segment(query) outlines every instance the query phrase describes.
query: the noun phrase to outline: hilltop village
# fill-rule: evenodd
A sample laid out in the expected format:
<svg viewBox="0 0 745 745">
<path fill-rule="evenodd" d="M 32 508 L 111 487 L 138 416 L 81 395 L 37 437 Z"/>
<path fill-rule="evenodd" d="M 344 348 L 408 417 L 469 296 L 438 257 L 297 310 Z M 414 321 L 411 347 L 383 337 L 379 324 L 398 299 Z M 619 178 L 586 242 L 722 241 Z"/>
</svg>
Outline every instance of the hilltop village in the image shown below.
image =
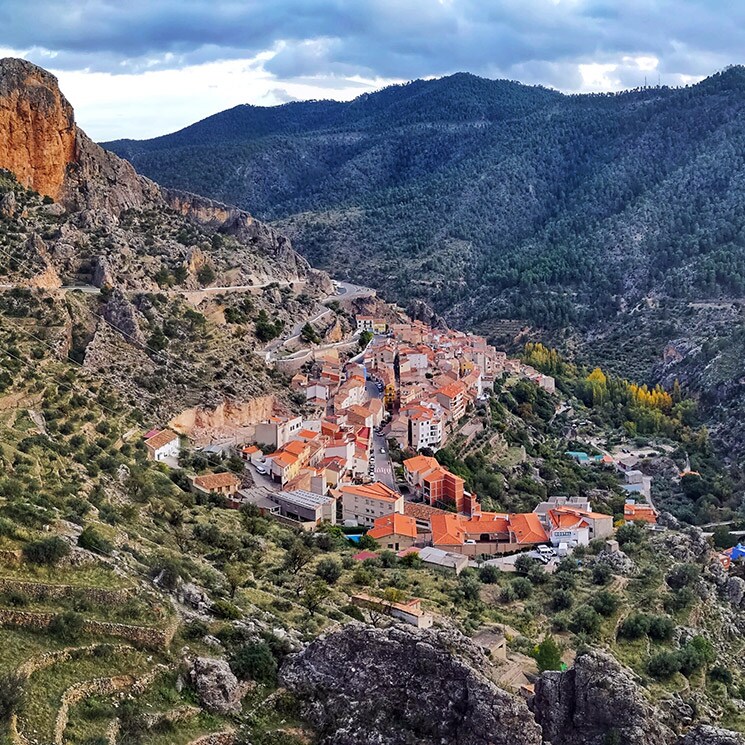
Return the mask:
<svg viewBox="0 0 745 745">
<path fill-rule="evenodd" d="M 458 572 L 476 561 L 491 561 L 509 570 L 521 552 L 547 565 L 598 538 L 613 538 L 613 515 L 595 510 L 586 497 L 553 496 L 525 514 L 483 510 L 478 494 L 467 491 L 464 479 L 440 464 L 434 454 L 457 435 L 464 444 L 478 432 L 468 414 L 487 401 L 496 381 L 512 385 L 522 380 L 552 395 L 556 392 L 555 379 L 497 349 L 480 336 L 431 326 L 415 319 L 389 323 L 383 318 L 361 314 L 356 317 L 356 335 L 365 342 L 364 349 L 342 364 L 336 350 L 319 351 L 312 365 L 292 376 L 291 389 L 305 398 L 306 416 L 278 414 L 256 424 L 251 441 L 204 448 L 211 457 L 238 456 L 244 463 L 244 473 L 227 470 L 193 477 L 193 489 L 204 495 L 220 495 L 235 509 L 251 503 L 263 514 L 300 530 L 315 530 L 324 523 L 342 526 L 348 533 L 373 539 L 379 547 L 403 554 L 415 552 L 428 564 L 454 568 Z M 647 500 L 651 480 L 636 469 L 634 456 L 590 456 L 580 451 L 568 451 L 565 456 L 585 465 L 596 463 L 615 466 L 629 498 L 624 506 L 624 520 L 655 525 L 658 511 Z M 145 440 L 151 459 L 177 464 L 182 440 L 175 431 L 150 431 Z"/>
</svg>

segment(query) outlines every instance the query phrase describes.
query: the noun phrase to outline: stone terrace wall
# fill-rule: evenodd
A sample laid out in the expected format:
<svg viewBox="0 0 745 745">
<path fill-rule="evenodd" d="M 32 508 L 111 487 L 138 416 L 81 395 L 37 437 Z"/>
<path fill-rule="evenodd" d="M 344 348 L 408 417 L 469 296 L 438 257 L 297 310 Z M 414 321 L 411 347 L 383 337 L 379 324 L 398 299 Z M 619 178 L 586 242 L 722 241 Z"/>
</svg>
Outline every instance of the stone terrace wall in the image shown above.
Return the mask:
<svg viewBox="0 0 745 745">
<path fill-rule="evenodd" d="M 86 619 L 83 625 L 83 632 L 103 636 L 111 636 L 121 638 L 133 643 L 153 648 L 167 648 L 175 633 L 177 622 L 164 629 L 153 627 L 131 625 Z M 37 612 L 0 609 L 0 626 L 14 626 L 27 629 L 40 630 L 47 629 L 55 617 L 60 614 L 48 612 Z"/>
<path fill-rule="evenodd" d="M 188 745 L 233 745 L 235 738 L 235 733 L 231 730 L 205 735 L 190 742 Z"/>
<path fill-rule="evenodd" d="M 0 577 L 0 592 L 14 591 L 22 593 L 35 600 L 67 598 L 71 596 L 78 596 L 98 605 L 107 605 L 125 602 L 132 594 L 132 588 L 107 589 L 81 586 L 40 583 Z"/>
<path fill-rule="evenodd" d="M 135 651 L 134 647 L 125 644 L 119 645 L 113 645 L 95 644 L 90 646 L 80 647 L 71 647 L 56 651 L 48 652 L 29 659 L 16 669 L 16 672 L 23 677 L 28 678 L 36 672 L 60 663 L 65 662 L 85 656 L 95 654 L 97 650 L 107 647 L 115 654 L 131 651 Z"/>
<path fill-rule="evenodd" d="M 69 716 L 69 709 L 80 701 L 91 696 L 108 696 L 126 690 L 136 694 L 141 693 L 149 687 L 159 673 L 165 668 L 160 665 L 140 678 L 130 675 L 124 675 L 107 678 L 100 678 L 81 682 L 70 687 L 63 693 L 61 705 L 58 711 L 54 731 L 54 745 L 62 745 Z"/>
</svg>

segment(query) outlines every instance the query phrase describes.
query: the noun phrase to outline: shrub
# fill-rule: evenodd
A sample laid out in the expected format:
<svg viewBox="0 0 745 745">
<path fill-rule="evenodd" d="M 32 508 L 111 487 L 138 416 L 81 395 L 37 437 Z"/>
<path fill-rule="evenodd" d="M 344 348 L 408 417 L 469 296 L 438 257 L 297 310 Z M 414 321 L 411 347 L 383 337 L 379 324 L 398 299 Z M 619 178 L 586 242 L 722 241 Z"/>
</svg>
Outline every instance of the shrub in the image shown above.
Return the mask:
<svg viewBox="0 0 745 745">
<path fill-rule="evenodd" d="M 651 639 L 660 641 L 669 640 L 672 636 L 674 629 L 674 624 L 672 619 L 662 616 L 653 616 L 649 618 L 649 625 L 648 634 Z"/>
<path fill-rule="evenodd" d="M 661 651 L 649 659 L 647 666 L 648 672 L 653 676 L 660 679 L 669 678 L 680 670 L 681 663 L 678 654 L 667 651 Z"/>
<path fill-rule="evenodd" d="M 219 599 L 213 603 L 211 610 L 217 617 L 227 620 L 236 620 L 241 618 L 243 614 L 238 607 L 226 600 L 222 599 Z"/>
<path fill-rule="evenodd" d="M 360 608 L 352 604 L 348 604 L 343 606 L 341 610 L 348 616 L 356 620 L 363 622 L 364 620 L 364 616 Z"/>
<path fill-rule="evenodd" d="M 511 585 L 517 598 L 522 599 L 526 599 L 531 596 L 533 589 L 531 581 L 524 577 L 519 577 L 511 581 Z"/>
<path fill-rule="evenodd" d="M 592 636 L 596 635 L 599 631 L 601 626 L 601 617 L 594 608 L 589 605 L 582 605 L 576 609 L 572 616 L 570 623 L 570 629 L 577 634 L 583 633 Z"/>
<path fill-rule="evenodd" d="M 87 550 L 106 555 L 111 553 L 113 546 L 111 542 L 92 526 L 87 526 L 81 533 L 78 539 L 78 545 Z"/>
<path fill-rule="evenodd" d="M 573 603 L 573 596 L 569 591 L 559 588 L 553 592 L 551 599 L 551 605 L 554 610 L 560 611 L 569 609 Z"/>
<path fill-rule="evenodd" d="M 674 590 L 679 590 L 689 587 L 696 582 L 700 575 L 699 568 L 694 564 L 687 563 L 678 565 L 670 571 L 666 578 L 667 584 Z"/>
<path fill-rule="evenodd" d="M 54 565 L 70 554 L 70 547 L 68 543 L 59 537 L 52 537 L 34 541 L 27 544 L 23 547 L 23 555 L 25 559 L 31 563 L 42 565 Z"/>
<path fill-rule="evenodd" d="M 82 635 L 84 620 L 80 614 L 73 611 L 66 611 L 53 618 L 49 626 L 49 632 L 64 641 L 76 641 Z"/>
<path fill-rule="evenodd" d="M 648 616 L 640 613 L 634 613 L 625 618 L 618 630 L 618 636 L 628 639 L 636 639 L 640 638 L 648 633 L 650 626 L 650 620 Z"/>
<path fill-rule="evenodd" d="M 515 561 L 514 566 L 516 572 L 523 575 L 527 575 L 530 571 L 534 564 L 534 560 L 525 554 L 521 554 Z"/>
<path fill-rule="evenodd" d="M 236 676 L 244 680 L 250 679 L 262 683 L 275 683 L 277 671 L 277 662 L 267 643 L 263 641 L 256 641 L 247 643 L 238 648 L 230 657 L 230 666 Z"/>
<path fill-rule="evenodd" d="M 482 583 L 487 584 L 495 584 L 498 582 L 501 572 L 497 566 L 487 564 L 479 569 L 479 577 Z"/>
<path fill-rule="evenodd" d="M 548 670 L 559 670 L 562 664 L 561 655 L 561 649 L 552 636 L 546 636 L 543 640 L 536 648 L 533 654 L 540 672 Z"/>
<path fill-rule="evenodd" d="M 0 722 L 7 722 L 13 714 L 18 714 L 22 712 L 25 705 L 26 698 L 25 679 L 24 677 L 13 672 L 0 674 Z"/>
<path fill-rule="evenodd" d="M 619 605 L 619 600 L 617 596 L 608 591 L 604 590 L 595 595 L 590 601 L 591 606 L 602 616 L 609 617 L 615 613 Z"/>
<path fill-rule="evenodd" d="M 612 576 L 612 570 L 607 564 L 597 563 L 593 565 L 592 574 L 592 582 L 597 585 L 606 585 L 610 580 Z"/>
<path fill-rule="evenodd" d="M 338 581 L 342 574 L 342 567 L 337 559 L 331 557 L 327 557 L 320 560 L 315 570 L 316 575 L 328 583 L 333 585 Z"/>
</svg>

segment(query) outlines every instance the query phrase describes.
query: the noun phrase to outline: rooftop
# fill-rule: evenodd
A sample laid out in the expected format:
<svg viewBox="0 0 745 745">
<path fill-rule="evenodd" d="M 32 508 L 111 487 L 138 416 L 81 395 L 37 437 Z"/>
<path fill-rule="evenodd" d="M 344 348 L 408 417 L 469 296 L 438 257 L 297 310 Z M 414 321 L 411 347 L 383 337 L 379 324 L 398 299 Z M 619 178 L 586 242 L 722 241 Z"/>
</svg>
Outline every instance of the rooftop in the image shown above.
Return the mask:
<svg viewBox="0 0 745 745">
<path fill-rule="evenodd" d="M 275 492 L 270 495 L 270 499 L 275 500 L 279 500 L 302 507 L 314 508 L 320 505 L 324 505 L 335 501 L 333 497 L 316 494 L 305 490 L 295 490 L 283 492 Z"/>
</svg>

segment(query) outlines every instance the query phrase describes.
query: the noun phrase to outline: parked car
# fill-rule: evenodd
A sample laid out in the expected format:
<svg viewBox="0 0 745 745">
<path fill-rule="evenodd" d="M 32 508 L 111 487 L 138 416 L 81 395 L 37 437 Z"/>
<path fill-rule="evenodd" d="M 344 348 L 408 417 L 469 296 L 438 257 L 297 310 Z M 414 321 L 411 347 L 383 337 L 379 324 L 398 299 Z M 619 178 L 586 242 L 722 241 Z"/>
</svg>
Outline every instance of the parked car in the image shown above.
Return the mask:
<svg viewBox="0 0 745 745">
<path fill-rule="evenodd" d="M 386 452 L 384 448 L 381 448 L 380 450 L 380 454 L 386 455 L 385 454 Z"/>
</svg>

